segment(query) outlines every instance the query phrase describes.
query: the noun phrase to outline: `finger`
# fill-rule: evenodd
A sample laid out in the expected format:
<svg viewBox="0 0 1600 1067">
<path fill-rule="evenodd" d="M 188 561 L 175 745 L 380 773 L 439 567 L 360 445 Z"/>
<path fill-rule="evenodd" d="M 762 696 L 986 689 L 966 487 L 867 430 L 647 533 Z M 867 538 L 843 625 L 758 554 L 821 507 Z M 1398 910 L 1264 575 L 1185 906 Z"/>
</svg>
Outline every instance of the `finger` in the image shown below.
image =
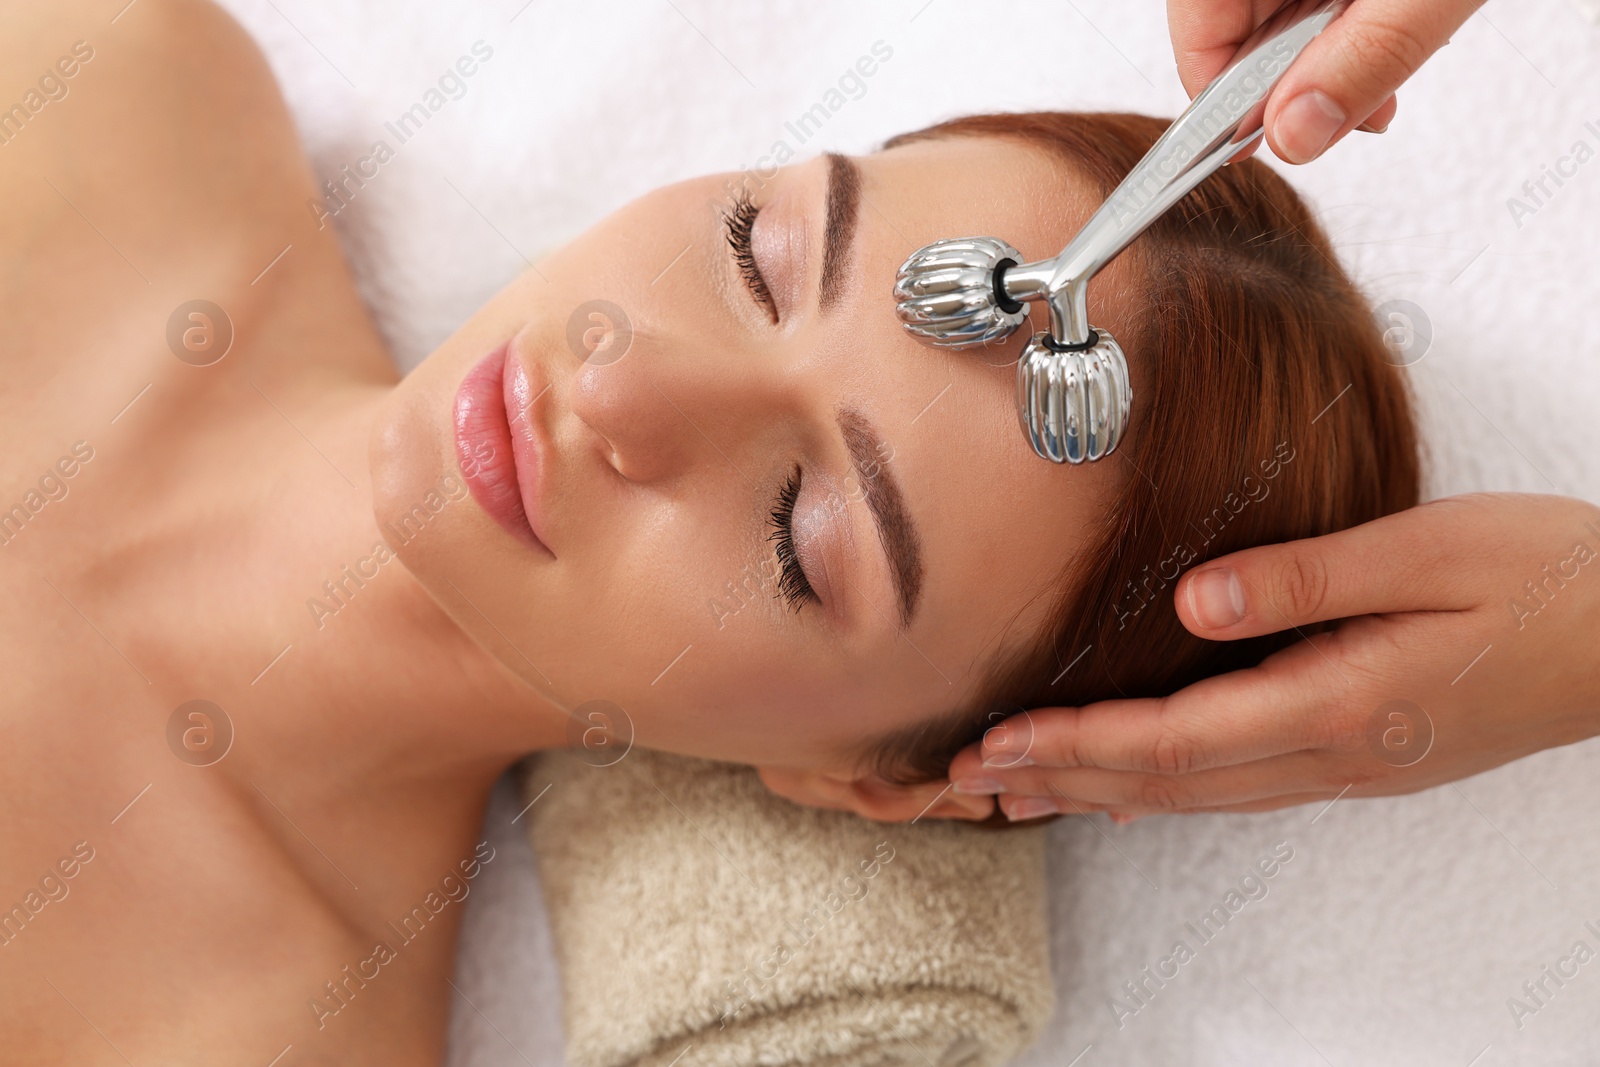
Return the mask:
<svg viewBox="0 0 1600 1067">
<path fill-rule="evenodd" d="M 940 790 L 931 807 L 925 806 L 910 816 L 909 821 L 934 818 L 948 818 L 978 821 L 989 818 L 993 814 L 995 807 L 992 796 L 965 794 L 954 791 L 952 783 L 942 779 L 938 784 Z"/>
<path fill-rule="evenodd" d="M 1178 72 L 1183 85 L 1191 98 L 1204 89 L 1233 59 L 1239 47 L 1281 1 L 1274 0 L 1168 0 L 1168 20 Z"/>
<path fill-rule="evenodd" d="M 1308 163 L 1379 109 L 1408 78 L 1482 5 L 1483 0 L 1358 0 L 1306 47 L 1269 99 L 1266 117 L 1269 144 L 1280 157 L 1290 163 Z"/>
<path fill-rule="evenodd" d="M 1054 796 L 1048 799 L 1039 797 L 1003 795 L 996 798 L 1001 812 L 1011 821 L 1039 818 L 1044 815 L 1081 815 L 1086 817 L 1096 813 L 1106 813 L 1120 825 L 1153 815 L 1188 815 L 1210 813 L 1237 813 L 1260 812 L 1307 804 L 1329 805 L 1338 795 L 1328 791 L 1289 793 L 1243 803 L 1159 811 L 1139 809 L 1121 805 L 1111 805 Z"/>
<path fill-rule="evenodd" d="M 1028 745 L 992 751 L 986 739 L 956 755 L 948 772 L 958 791 L 973 792 L 994 781 L 1005 781 L 1008 770 L 1027 767 L 1054 768 L 1086 767 L 1157 774 L 1185 774 L 1239 764 L 1301 750 L 1344 747 L 1350 740 L 1340 735 L 1346 722 L 1332 702 L 1343 694 L 1330 683 L 1328 665 L 1316 646 L 1304 642 L 1274 654 L 1257 667 L 1206 678 L 1167 697 L 1102 701 L 1079 709 L 1051 708 L 1026 712 Z"/>
<path fill-rule="evenodd" d="M 1283 544 L 1258 546 L 1212 560 L 1185 573 L 1175 591 L 1175 604 L 1181 621 L 1194 635 L 1215 640 L 1233 640 L 1356 615 L 1425 610 L 1457 610 L 1475 607 L 1480 601 L 1473 579 L 1483 568 L 1466 565 L 1467 557 L 1480 556 L 1498 540 L 1487 536 L 1481 519 L 1489 512 L 1467 496 L 1435 501 L 1330 534 Z"/>
<path fill-rule="evenodd" d="M 1085 768 L 1050 770 L 1031 768 L 1007 771 L 1001 779 L 1006 788 L 1002 796 L 1054 798 L 1060 810 L 1070 811 L 1072 802 L 1126 811 L 1170 812 L 1245 803 L 1307 791 L 1326 791 L 1330 796 L 1354 784 L 1348 765 L 1321 752 L 1302 751 L 1230 767 L 1175 776 Z"/>
<path fill-rule="evenodd" d="M 1381 133 L 1385 132 L 1393 120 L 1397 112 L 1397 98 L 1392 95 L 1362 123 L 1355 129 L 1370 133 Z"/>
<path fill-rule="evenodd" d="M 996 809 L 993 797 L 964 797 L 953 793 L 948 795 L 919 817 L 913 817 L 912 821 L 940 818 L 968 821 L 982 821 L 991 817 Z M 972 806 L 968 802 L 976 800 L 982 802 L 981 808 Z"/>
<path fill-rule="evenodd" d="M 1283 808 L 1308 804 L 1328 805 L 1337 798 L 1337 794 L 1330 795 L 1325 791 L 1293 794 L 1263 799 L 1244 803 L 1192 809 L 1181 814 L 1224 813 L 1247 813 L 1279 810 Z"/>
</svg>

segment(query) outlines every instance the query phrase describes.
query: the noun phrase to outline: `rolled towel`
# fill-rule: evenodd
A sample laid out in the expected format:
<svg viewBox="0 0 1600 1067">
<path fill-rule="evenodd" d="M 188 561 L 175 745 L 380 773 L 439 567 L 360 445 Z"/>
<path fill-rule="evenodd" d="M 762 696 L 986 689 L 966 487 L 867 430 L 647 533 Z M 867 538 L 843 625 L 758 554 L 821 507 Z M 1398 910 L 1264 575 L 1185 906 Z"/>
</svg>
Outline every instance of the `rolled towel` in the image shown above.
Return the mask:
<svg viewBox="0 0 1600 1067">
<path fill-rule="evenodd" d="M 547 752 L 528 761 L 522 778 L 530 825 L 561 974 L 568 1062 L 575 1067 L 988 1067 L 1005 1063 L 1034 1042 L 1055 1001 L 1049 965 L 1042 826 L 1002 830 L 944 821 L 881 825 L 849 814 L 801 807 L 768 792 L 752 767 L 635 750 L 614 765 L 598 767 L 566 752 Z"/>
</svg>

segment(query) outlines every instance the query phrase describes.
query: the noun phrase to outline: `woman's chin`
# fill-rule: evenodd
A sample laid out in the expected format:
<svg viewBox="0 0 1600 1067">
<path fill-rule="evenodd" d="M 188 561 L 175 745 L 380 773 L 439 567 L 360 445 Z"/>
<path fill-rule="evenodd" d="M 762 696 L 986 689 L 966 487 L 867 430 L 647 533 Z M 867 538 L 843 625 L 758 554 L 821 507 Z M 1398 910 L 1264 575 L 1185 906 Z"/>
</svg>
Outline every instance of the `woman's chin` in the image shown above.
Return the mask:
<svg viewBox="0 0 1600 1067">
<path fill-rule="evenodd" d="M 478 645 L 540 693 L 549 695 L 551 683 L 515 654 L 504 656 L 507 637 L 496 632 L 498 625 L 522 648 L 534 635 L 519 633 L 513 623 L 538 594 L 526 561 L 530 551 L 490 517 L 475 498 L 458 465 L 450 415 L 459 380 L 471 363 L 470 353 L 452 352 L 448 343 L 396 387 L 379 410 L 369 435 L 369 462 L 373 493 L 373 514 L 379 534 L 409 572 L 448 616 Z"/>
<path fill-rule="evenodd" d="M 406 547 L 415 538 L 405 537 L 397 544 L 396 531 L 406 531 L 408 519 L 431 490 L 437 490 L 448 476 L 460 481 L 445 433 L 447 426 L 435 411 L 438 398 L 421 383 L 406 379 L 388 396 L 371 428 L 368 447 L 374 515 L 381 533 L 403 560 L 410 555 Z"/>
</svg>

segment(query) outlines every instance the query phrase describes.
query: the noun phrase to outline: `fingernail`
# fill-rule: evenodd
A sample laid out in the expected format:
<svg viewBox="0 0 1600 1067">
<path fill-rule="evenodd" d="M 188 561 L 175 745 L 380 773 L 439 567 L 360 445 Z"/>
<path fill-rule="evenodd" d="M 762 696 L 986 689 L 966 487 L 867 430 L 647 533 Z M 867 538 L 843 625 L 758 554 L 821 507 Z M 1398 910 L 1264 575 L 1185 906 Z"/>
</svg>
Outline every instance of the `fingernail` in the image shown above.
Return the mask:
<svg viewBox="0 0 1600 1067">
<path fill-rule="evenodd" d="M 1245 601 L 1242 584 L 1234 571 L 1226 567 L 1216 567 L 1196 574 L 1190 581 L 1188 592 L 1190 609 L 1201 626 L 1211 629 L 1225 628 L 1239 622 L 1245 615 Z"/>
<path fill-rule="evenodd" d="M 1292 99 L 1280 113 L 1275 124 L 1278 142 L 1290 163 L 1305 163 L 1317 157 L 1326 147 L 1348 118 L 1342 107 L 1328 95 L 1318 90 L 1309 90 Z"/>
<path fill-rule="evenodd" d="M 1034 766 L 1036 761 L 1030 756 L 1026 754 L 1011 755 L 1002 753 L 996 753 L 985 757 L 982 762 L 982 766 L 986 768 L 1010 768 Z"/>
<path fill-rule="evenodd" d="M 1013 821 L 1019 821 L 1037 817 L 1048 814 L 1056 814 L 1059 810 L 1055 801 L 1046 797 L 1023 797 L 1014 802 L 1006 812 L 1009 819 Z"/>
<path fill-rule="evenodd" d="M 1375 127 L 1368 122 L 1364 122 L 1356 127 L 1357 130 L 1373 134 L 1382 134 L 1389 128 L 1388 123 L 1381 127 Z"/>
<path fill-rule="evenodd" d="M 994 795 L 1005 791 L 1005 786 L 997 780 L 991 778 L 977 777 L 957 780 L 952 783 L 954 792 L 968 794 Z"/>
</svg>

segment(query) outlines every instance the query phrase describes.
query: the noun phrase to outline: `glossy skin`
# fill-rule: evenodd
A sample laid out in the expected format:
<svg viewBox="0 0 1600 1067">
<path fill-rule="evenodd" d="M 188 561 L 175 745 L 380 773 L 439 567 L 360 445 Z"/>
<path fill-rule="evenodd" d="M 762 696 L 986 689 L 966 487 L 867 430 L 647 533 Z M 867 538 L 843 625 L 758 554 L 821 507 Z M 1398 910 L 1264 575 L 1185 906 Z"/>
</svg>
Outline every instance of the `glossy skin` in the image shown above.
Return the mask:
<svg viewBox="0 0 1600 1067">
<path fill-rule="evenodd" d="M 1023 337 L 989 356 L 933 350 L 908 338 L 883 299 L 906 252 L 944 233 L 1007 233 L 1030 256 L 1056 249 L 1096 204 L 1059 165 L 1021 145 L 970 140 L 908 146 L 862 160 L 863 202 L 840 301 L 818 312 L 827 162 L 818 158 L 758 183 L 754 254 L 776 303 L 776 321 L 745 287 L 727 252 L 720 216 L 730 205 L 726 174 L 665 187 L 623 208 L 510 284 L 394 391 L 379 417 L 372 449 L 378 519 L 396 523 L 457 464 L 451 405 L 464 375 L 502 343 L 524 380 L 512 429 L 536 441 L 542 489 L 528 508 L 548 553 L 529 547 L 476 507 L 445 508 L 423 536 L 397 547 L 404 564 L 468 632 L 547 700 L 541 714 L 614 702 L 646 747 L 757 764 L 785 794 L 808 784 L 872 818 L 913 818 L 940 790 L 884 793 L 851 760 L 863 737 L 950 711 L 967 699 L 994 650 L 1037 633 L 1048 599 L 1039 596 L 1082 543 L 1085 523 L 1127 471 L 1116 462 L 1067 468 L 1037 461 L 1014 421 L 1012 361 Z M 926 575 L 915 619 L 901 626 L 885 555 L 834 421 L 843 406 L 872 423 L 919 532 Z M 784 478 L 798 463 L 804 472 L 793 521 L 798 554 L 819 601 L 792 606 L 776 594 L 769 514 Z M 572 312 L 599 293 L 627 310 L 634 337 L 616 362 L 580 360 L 567 338 Z M 1097 320 L 1116 328 L 1122 271 L 1114 264 L 1092 295 Z M 987 800 L 951 797 L 946 814 L 985 814 Z M 986 190 L 1021 186 L 1022 196 L 997 197 Z"/>
<path fill-rule="evenodd" d="M 55 894 L 0 945 L 0 1022 L 8 1063 L 239 1062 L 326 1063 L 431 1064 L 442 1047 L 459 904 L 450 903 L 334 1016 L 309 1006 L 347 966 L 360 969 L 397 920 L 474 860 L 487 791 L 526 752 L 568 744 L 568 709 L 598 697 L 626 708 L 640 744 L 763 765 L 774 781 L 844 789 L 867 815 L 911 819 L 931 797 L 876 791 L 842 755 L 860 737 L 956 706 L 997 642 L 1024 637 L 1040 616 L 1030 594 L 1064 564 L 1120 469 L 1056 467 L 1033 458 L 1013 420 L 1009 356 L 935 353 L 901 334 L 888 308 L 893 269 L 912 248 L 949 232 L 1001 232 L 1031 256 L 1054 252 L 1092 206 L 1058 165 L 1013 144 L 926 144 L 862 159 L 865 198 L 843 298 L 825 315 L 813 311 L 824 164 L 799 164 L 763 186 L 758 255 L 783 311 L 776 325 L 741 287 L 720 231 L 725 176 L 678 184 L 627 206 L 508 286 L 404 382 L 398 382 L 333 238 L 304 207 L 315 185 L 264 63 L 247 36 L 213 7 L 188 0 L 111 1 L 79 0 L 0 15 L 0 67 L 32 80 L 81 38 L 95 55 L 0 154 L 0 308 L 7 324 L 0 403 L 4 506 L 50 494 L 1 549 L 0 907 Z M 379 529 L 453 472 L 453 397 L 469 366 L 503 340 L 550 389 L 529 409 L 554 458 L 539 521 L 555 558 L 536 553 L 459 494 L 390 557 Z M 855 405 L 880 430 L 922 541 L 925 575 L 917 617 L 901 630 L 873 524 L 850 485 L 832 417 L 841 402 Z M 799 462 L 805 471 L 796 524 L 825 602 L 792 610 L 765 594 L 720 621 L 706 602 L 773 551 L 766 519 L 781 480 Z M 599 294 L 626 307 L 637 334 L 628 355 L 604 367 L 578 360 L 564 340 L 572 309 Z M 225 356 L 205 367 L 175 359 L 166 337 L 173 309 L 200 296 L 226 309 L 236 335 Z M 175 709 L 198 698 L 221 707 L 235 735 L 220 762 L 194 767 L 167 738 Z M 1114 269 L 1094 295 L 1096 320 L 1122 329 Z M 369 576 L 334 602 L 323 589 L 349 566 Z M 946 796 L 934 813 L 988 811 L 990 800 Z M 64 875 L 78 841 L 93 855 Z M 817 507 L 833 487 L 844 510 Z"/>
</svg>

